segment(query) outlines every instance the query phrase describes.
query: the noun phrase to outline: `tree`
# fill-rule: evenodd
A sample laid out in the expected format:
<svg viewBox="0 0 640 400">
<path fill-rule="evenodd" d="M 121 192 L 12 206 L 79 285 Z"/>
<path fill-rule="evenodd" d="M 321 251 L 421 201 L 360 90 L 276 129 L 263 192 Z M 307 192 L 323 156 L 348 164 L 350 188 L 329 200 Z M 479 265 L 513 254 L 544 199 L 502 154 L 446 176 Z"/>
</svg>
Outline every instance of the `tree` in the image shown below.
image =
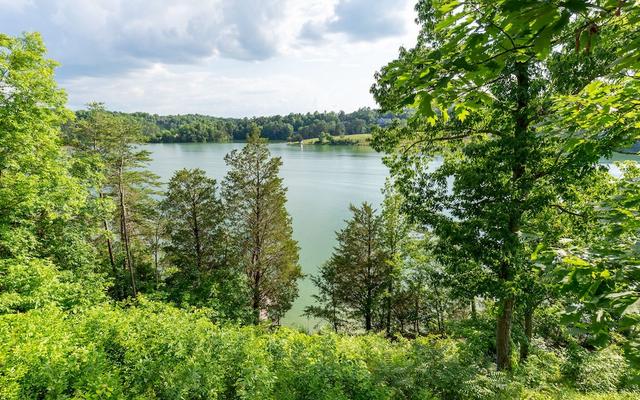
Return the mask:
<svg viewBox="0 0 640 400">
<path fill-rule="evenodd" d="M 636 136 L 626 127 L 634 117 L 624 117 L 622 128 L 585 130 L 577 118 L 564 118 L 559 124 L 553 109 L 558 106 L 569 116 L 570 109 L 562 106 L 584 90 L 591 93 L 590 85 L 603 76 L 624 81 L 627 86 L 632 85 L 620 68 L 613 68 L 610 62 L 595 63 L 588 60 L 600 57 L 605 61 L 617 52 L 618 44 L 635 54 L 623 35 L 630 30 L 626 14 L 610 25 L 593 26 L 593 20 L 603 21 L 629 9 L 626 4 L 603 7 L 582 1 L 556 5 L 551 3 L 502 1 L 492 2 L 481 0 L 461 3 L 452 0 L 420 1 L 417 7 L 422 28 L 415 49 L 401 50 L 399 58 L 382 69 L 372 90 L 378 102 L 385 110 L 399 111 L 408 106 L 418 111 L 406 125 L 396 123 L 393 128 L 379 131 L 375 136 L 375 147 L 395 155 L 388 162 L 400 190 L 407 200 L 407 210 L 416 222 L 427 227 L 448 244 L 452 252 L 461 252 L 492 273 L 488 293 L 500 301 L 496 340 L 498 369 L 511 368 L 511 324 L 515 304 L 523 296 L 519 277 L 527 274 L 530 265 L 522 229 L 526 221 L 562 200 L 564 188 L 596 171 L 599 158 L 631 143 Z M 587 44 L 596 33 L 604 42 L 598 55 L 586 50 L 585 57 L 574 57 L 575 30 L 583 33 Z M 600 110 L 600 128 L 613 125 L 609 109 Z M 437 154 L 443 158 L 442 164 L 434 168 L 429 164 Z M 619 88 L 615 93 L 631 93 L 628 88 Z M 595 97 L 589 107 L 593 110 L 598 107 Z M 568 68 L 574 72 L 569 78 L 565 72 Z M 559 130 L 557 126 L 566 126 L 572 129 Z M 561 84 L 573 79 L 574 85 Z"/>
<path fill-rule="evenodd" d="M 53 80 L 56 63 L 45 58 L 46 50 L 38 33 L 14 37 L 0 35 L 0 313 L 18 312 L 53 304 L 66 309 L 82 305 L 90 305 L 103 301 L 108 285 L 96 271 L 90 238 L 94 233 L 91 228 L 92 206 L 88 200 L 89 194 L 83 180 L 74 174 L 72 162 L 61 146 L 60 127 L 73 116 L 65 107 L 66 96 Z"/>
<path fill-rule="evenodd" d="M 329 319 L 334 326 L 338 325 L 341 319 L 342 309 L 348 318 L 358 320 L 366 331 L 372 331 L 375 322 L 380 326 L 380 321 L 374 320 L 375 316 L 380 313 L 382 300 L 388 285 L 389 266 L 386 262 L 386 256 L 383 249 L 381 234 L 381 218 L 369 204 L 365 202 L 360 207 L 350 206 L 352 215 L 345 228 L 336 233 L 337 244 L 329 261 L 321 270 L 321 275 L 314 278 L 321 294 L 317 299 L 321 301 L 321 306 L 307 309 L 308 313 L 318 317 Z"/>
<path fill-rule="evenodd" d="M 167 194 L 161 205 L 165 215 L 166 221 L 165 227 L 169 242 L 165 248 L 168 256 L 179 269 L 183 279 L 197 286 L 201 278 L 207 271 L 211 271 L 224 265 L 225 244 L 225 233 L 223 229 L 223 221 L 224 217 L 222 204 L 216 193 L 216 181 L 206 177 L 205 172 L 200 169 L 188 170 L 184 169 L 176 172 L 169 182 Z"/>
<path fill-rule="evenodd" d="M 184 169 L 176 172 L 169 182 L 167 194 L 161 205 L 163 212 L 166 243 L 164 247 L 166 261 L 178 270 L 167 279 L 167 288 L 175 301 L 192 305 L 212 307 L 222 316 L 234 318 L 241 315 L 245 307 L 243 284 L 232 253 L 224 223 L 225 214 L 222 202 L 217 193 L 216 180 L 206 177 L 204 170 L 198 169 L 190 170 Z"/>
<path fill-rule="evenodd" d="M 337 269 L 329 261 L 320 267 L 318 274 L 311 276 L 311 280 L 317 289 L 317 294 L 312 294 L 316 304 L 307 306 L 304 311 L 304 315 L 319 318 L 328 322 L 337 334 L 341 328 L 347 325 L 348 319 L 344 305 L 340 297 L 340 282 Z"/>
<path fill-rule="evenodd" d="M 393 328 L 392 320 L 393 306 L 400 281 L 404 264 L 407 260 L 407 248 L 411 241 L 410 235 L 412 228 L 406 216 L 402 211 L 403 197 L 395 191 L 393 185 L 388 182 L 384 187 L 385 196 L 382 207 L 380 236 L 387 269 L 386 276 L 386 285 L 384 296 L 384 323 L 387 336 L 391 336 Z"/>
<path fill-rule="evenodd" d="M 280 158 L 270 156 L 270 152 L 265 142 L 259 138 L 259 131 L 255 129 L 242 150 L 234 150 L 225 157 L 225 161 L 230 168 L 224 180 L 223 187 L 224 202 L 228 213 L 228 223 L 232 242 L 248 280 L 254 322 L 258 323 L 262 318 L 263 312 L 277 323 L 290 307 L 297 294 L 297 281 L 302 275 L 298 260 L 299 249 L 297 243 L 292 237 L 291 219 L 285 207 L 286 199 L 286 191 L 278 174 L 282 162 Z"/>
<path fill-rule="evenodd" d="M 150 160 L 149 151 L 139 149 L 138 144 L 144 141 L 140 125 L 132 119 L 107 112 L 102 104 L 92 102 L 85 117 L 77 121 L 69 131 L 67 141 L 74 149 L 76 157 L 85 159 L 104 176 L 95 189 L 98 199 L 107 199 L 115 205 L 115 212 L 110 216 L 106 214 L 102 222 L 109 260 L 116 283 L 116 294 L 121 298 L 125 296 L 125 286 L 129 286 L 129 295 L 136 297 L 140 284 L 139 279 L 144 283 L 156 280 L 153 273 L 146 274 L 143 268 L 145 264 L 141 261 L 150 254 L 144 250 L 144 234 L 152 234 L 149 229 L 155 218 L 153 216 L 157 205 L 153 197 L 156 193 L 157 177 L 145 168 Z M 118 263 L 122 263 L 122 269 L 117 268 Z M 117 234 L 119 241 L 112 240 Z M 121 273 L 126 272 L 126 276 Z"/>
<path fill-rule="evenodd" d="M 69 172 L 67 162 L 61 150 L 60 126 L 73 116 L 65 107 L 66 96 L 53 80 L 56 63 L 45 58 L 46 50 L 39 34 L 26 34 L 20 37 L 11 37 L 0 33 L 0 256 L 8 258 L 35 255 L 49 256 L 41 245 L 50 231 L 47 227 L 60 222 L 63 226 L 79 208 L 83 206 L 86 193 Z"/>
</svg>

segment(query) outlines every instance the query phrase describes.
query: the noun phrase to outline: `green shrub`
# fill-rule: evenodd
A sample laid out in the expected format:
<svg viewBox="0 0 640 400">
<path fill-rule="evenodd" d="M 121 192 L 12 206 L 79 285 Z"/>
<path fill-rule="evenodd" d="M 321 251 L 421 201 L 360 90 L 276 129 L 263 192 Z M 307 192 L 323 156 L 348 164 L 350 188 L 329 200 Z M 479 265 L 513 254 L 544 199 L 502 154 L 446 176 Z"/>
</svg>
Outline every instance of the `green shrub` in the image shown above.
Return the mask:
<svg viewBox="0 0 640 400">
<path fill-rule="evenodd" d="M 579 364 L 575 378 L 575 385 L 577 389 L 583 392 L 610 392 L 615 391 L 621 386 L 622 380 L 629 367 L 626 360 L 619 349 L 613 345 L 600 351 L 592 352 L 588 353 L 584 356 Z"/>
<path fill-rule="evenodd" d="M 205 312 L 184 310 L 140 298 L 136 303 L 117 306 L 106 303 L 88 308 L 75 308 L 72 313 L 51 305 L 24 312 L 0 315 L 0 399 L 272 399 L 284 400 L 305 399 L 474 399 L 561 398 L 568 391 L 558 383 L 563 356 L 534 345 L 528 364 L 510 374 L 496 371 L 483 346 L 478 345 L 486 333 L 481 329 L 466 340 L 433 336 L 392 342 L 378 335 L 346 336 L 325 332 L 312 335 L 285 328 L 222 326 L 214 325 Z M 618 360 L 619 352 L 595 354 L 577 374 L 581 390 L 614 390 L 622 378 L 621 372 L 607 376 L 606 366 Z M 589 374 L 609 383 L 597 385 L 588 379 Z"/>
<path fill-rule="evenodd" d="M 545 392 L 551 392 L 557 389 L 563 379 L 562 367 L 566 361 L 566 356 L 560 351 L 556 349 L 547 349 L 542 341 L 535 340 L 531 347 L 529 357 L 525 362 L 518 366 L 515 372 L 526 387 Z"/>
<path fill-rule="evenodd" d="M 77 274 L 67 270 L 59 270 L 52 262 L 41 259 L 30 259 L 8 259 L 0 260 L 0 314 L 17 312 L 21 312 L 50 305 L 54 305 L 66 310 L 78 307 L 88 307 L 92 305 L 107 301 L 106 291 L 108 286 L 106 280 L 101 276 L 93 273 Z"/>
</svg>

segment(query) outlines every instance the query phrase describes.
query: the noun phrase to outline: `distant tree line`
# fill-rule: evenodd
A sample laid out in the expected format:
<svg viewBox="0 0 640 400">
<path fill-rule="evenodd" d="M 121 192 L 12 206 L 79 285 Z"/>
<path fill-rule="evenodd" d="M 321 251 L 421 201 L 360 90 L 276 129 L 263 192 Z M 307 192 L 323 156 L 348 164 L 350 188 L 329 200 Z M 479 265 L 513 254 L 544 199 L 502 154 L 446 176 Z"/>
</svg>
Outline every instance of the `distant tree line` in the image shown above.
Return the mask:
<svg viewBox="0 0 640 400">
<path fill-rule="evenodd" d="M 246 140 L 255 125 L 259 128 L 261 137 L 278 141 L 295 141 L 320 137 L 321 133 L 337 136 L 369 133 L 373 127 L 390 125 L 395 119 L 407 119 L 407 114 L 382 113 L 366 107 L 350 113 L 336 112 L 293 113 L 283 116 L 272 116 L 248 118 L 226 118 L 195 114 L 175 115 L 165 116 L 140 112 L 130 113 L 112 112 L 118 115 L 125 116 L 137 121 L 142 127 L 143 136 L 148 142 L 159 143 L 221 142 L 235 140 Z M 75 115 L 80 120 L 89 118 L 90 110 L 78 110 Z"/>
</svg>

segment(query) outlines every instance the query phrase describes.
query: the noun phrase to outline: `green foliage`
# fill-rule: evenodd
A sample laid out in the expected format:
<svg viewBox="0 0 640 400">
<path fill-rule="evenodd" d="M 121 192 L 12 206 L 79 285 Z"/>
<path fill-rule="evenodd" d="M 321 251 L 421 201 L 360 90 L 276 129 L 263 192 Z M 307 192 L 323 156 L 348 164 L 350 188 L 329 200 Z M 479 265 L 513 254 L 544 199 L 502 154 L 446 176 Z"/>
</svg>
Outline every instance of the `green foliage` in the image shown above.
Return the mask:
<svg viewBox="0 0 640 400">
<path fill-rule="evenodd" d="M 78 183 L 69 173 L 59 140 L 59 127 L 73 115 L 66 109 L 66 95 L 57 85 L 54 79 L 55 62 L 45 58 L 46 50 L 39 34 L 26 34 L 20 37 L 11 37 L 0 33 L 0 256 L 11 257 L 47 253 L 41 247 L 43 235 L 39 234 L 43 228 L 46 233 L 48 225 L 69 221 L 77 210 L 83 205 L 84 193 Z"/>
<path fill-rule="evenodd" d="M 254 125 L 252 133 L 243 149 L 233 151 L 225 156 L 225 161 L 230 169 L 223 182 L 223 198 L 227 212 L 226 221 L 229 230 L 231 249 L 245 274 L 249 287 L 251 307 L 255 323 L 266 317 L 277 323 L 291 305 L 297 294 L 297 281 L 302 275 L 299 263 L 299 248 L 297 243 L 292 237 L 293 233 L 291 218 L 285 207 L 286 195 L 279 172 L 283 161 L 278 157 L 272 157 L 264 139 L 259 138 L 259 129 Z"/>
<path fill-rule="evenodd" d="M 168 184 L 168 190 L 161 204 L 164 224 L 163 234 L 167 236 L 164 245 L 163 270 L 169 271 L 162 278 L 172 300 L 179 304 L 206 307 L 214 310 L 217 318 L 232 320 L 241 320 L 246 319 L 248 301 L 244 276 L 238 267 L 236 257 L 232 250 L 224 220 L 225 216 L 223 204 L 218 196 L 216 181 L 206 177 L 204 171 L 199 169 L 189 170 L 183 169 L 175 173 Z M 161 274 L 157 266 L 156 274 Z"/>
<path fill-rule="evenodd" d="M 459 309 L 458 302 L 449 295 L 449 289 L 444 283 L 442 269 L 432 253 L 431 235 L 416 231 L 402 210 L 404 198 L 394 190 L 392 184 L 386 184 L 385 197 L 380 214 L 369 203 L 363 203 L 360 207 L 350 206 L 352 217 L 346 221 L 346 226 L 336 233 L 337 244 L 330 259 L 320 267 L 319 273 L 311 278 L 319 292 L 313 296 L 317 304 L 306 307 L 305 314 L 326 320 L 337 333 L 340 328 L 346 331 L 385 331 L 389 338 L 397 334 L 407 337 L 433 332 L 443 333 L 445 329 L 445 319 Z"/>
<path fill-rule="evenodd" d="M 363 203 L 361 207 L 349 206 L 353 216 L 347 223 L 346 227 L 337 233 L 337 246 L 330 260 L 326 266 L 325 278 L 332 278 L 326 282 L 336 289 L 331 298 L 336 297 L 340 309 L 344 310 L 347 316 L 357 321 L 367 331 L 373 330 L 374 314 L 378 310 L 389 269 L 385 262 L 386 257 L 381 241 L 381 219 L 369 203 Z M 337 324 L 332 320 L 332 325 Z"/>
<path fill-rule="evenodd" d="M 578 354 L 572 355 L 571 364 L 567 372 L 570 372 L 575 380 L 575 385 L 577 389 L 583 392 L 610 392 L 622 388 L 626 374 L 630 372 L 629 367 L 620 349 L 614 346 L 611 346 L 597 352 L 589 352 L 578 349 L 573 350 Z"/>
<path fill-rule="evenodd" d="M 0 263 L 0 314 L 24 312 L 33 309 L 54 305 L 64 310 L 68 310 L 80 307 L 84 308 L 107 301 L 106 289 L 107 283 L 103 276 L 86 271 L 83 275 L 67 270 L 61 270 L 49 261 L 41 259 L 2 259 Z"/>
<path fill-rule="evenodd" d="M 147 398 L 166 399 L 185 398 L 258 399 L 495 399 L 517 398 L 522 395 L 523 384 L 505 374 L 492 371 L 488 360 L 458 339 L 423 338 L 413 341 L 402 340 L 392 343 L 379 336 L 348 337 L 327 333 L 310 335 L 283 328 L 270 332 L 261 327 L 222 327 L 214 325 L 200 313 L 191 313 L 140 298 L 136 304 L 125 307 L 98 306 L 80 313 L 66 314 L 55 308 L 49 307 L 18 314 L 0 316 L 0 333 L 4 339 L 0 344 L 0 396 L 5 399 L 54 398 L 113 398 L 126 399 Z"/>
<path fill-rule="evenodd" d="M 384 111 L 415 109 L 415 115 L 404 123 L 374 133 L 374 147 L 389 154 L 385 160 L 406 203 L 405 210 L 414 222 L 432 231 L 440 242 L 437 254 L 455 286 L 476 289 L 467 296 L 484 296 L 501 301 L 496 342 L 499 368 L 509 369 L 512 312 L 524 313 L 527 322 L 526 337 L 531 337 L 530 317 L 537 304 L 554 293 L 543 271 L 530 262 L 541 242 L 558 240 L 551 227 L 564 219 L 549 212 L 553 211 L 583 217 L 565 206 L 572 201 L 571 188 L 578 191 L 588 189 L 587 178 L 599 174 L 598 160 L 632 144 L 640 138 L 638 126 L 637 29 L 632 27 L 639 17 L 637 3 L 605 1 L 550 2 L 426 0 L 417 4 L 421 29 L 416 47 L 401 50 L 399 56 L 378 72 L 372 92 Z M 522 341 L 521 353 L 525 359 L 528 339 Z M 466 261 L 472 268 L 462 267 Z"/>
<path fill-rule="evenodd" d="M 66 133 L 66 143 L 71 146 L 75 158 L 88 187 L 93 195 L 92 200 L 99 209 L 100 215 L 94 218 L 93 223 L 100 226 L 102 258 L 114 280 L 114 296 L 121 299 L 130 295 L 135 296 L 139 289 L 155 285 L 156 275 L 152 269 L 149 244 L 145 239 L 152 236 L 157 226 L 157 203 L 154 197 L 157 193 L 158 177 L 146 169 L 150 159 L 150 153 L 137 147 L 144 139 L 141 125 L 134 120 L 108 112 L 101 103 L 92 103 L 83 118 L 70 125 Z"/>
<path fill-rule="evenodd" d="M 345 136 L 333 136 L 323 132 L 319 138 L 315 138 L 307 139 L 302 142 L 304 144 L 329 145 L 344 145 L 365 146 L 369 145 L 371 140 L 371 134 L 356 134 Z"/>
<path fill-rule="evenodd" d="M 338 246 L 315 280 L 320 305 L 307 311 L 330 321 L 335 331 L 357 321 L 368 331 L 385 331 L 386 335 L 347 336 L 329 332 L 310 334 L 275 327 L 295 298 L 301 271 L 280 171 L 282 160 L 272 157 L 260 135 L 281 139 L 310 137 L 319 133 L 363 133 L 374 125 L 386 125 L 392 116 L 363 109 L 351 115 L 330 113 L 236 120 L 192 116 L 166 117 L 112 113 L 95 103 L 65 130 L 71 154 L 62 153 L 58 128 L 71 117 L 53 78 L 54 63 L 44 58 L 45 49 L 37 33 L 14 38 L 0 35 L 0 399 L 462 399 L 565 398 L 570 399 L 639 398 L 640 374 L 630 360 L 640 358 L 638 273 L 640 218 L 640 170 L 633 162 L 622 166 L 622 177 L 611 178 L 597 162 L 638 140 L 638 7 L 634 2 L 577 0 L 559 3 L 504 0 L 423 0 L 417 6 L 422 29 L 417 44 L 383 69 L 373 90 L 381 105 L 390 110 L 417 109 L 412 118 L 375 134 L 375 145 L 386 152 L 399 193 L 388 188 L 381 215 L 365 202 L 337 235 Z M 224 158 L 230 168 L 219 199 L 215 183 L 199 170 L 178 172 L 173 178 L 159 215 L 155 177 L 145 169 L 150 156 L 136 146 L 146 138 L 194 141 L 226 140 L 240 136 L 249 144 Z M 124 299 L 127 285 L 133 297 L 114 305 L 105 294 L 115 280 L 115 296 Z M 522 343 L 519 364 L 511 371 L 513 341 Z M 137 295 L 139 289 L 157 299 L 167 298 L 188 311 Z M 257 326 L 231 325 L 251 318 Z"/>
<path fill-rule="evenodd" d="M 553 253 L 558 264 L 558 272 L 562 277 L 562 288 L 565 294 L 574 298 L 575 302 L 568 307 L 565 318 L 574 328 L 591 333 L 591 344 L 602 346 L 609 342 L 616 332 L 621 333 L 627 354 L 637 365 L 640 361 L 640 343 L 638 328 L 640 320 L 640 294 L 637 289 L 640 277 L 637 265 L 640 258 L 640 207 L 640 169 L 635 161 L 620 165 L 622 174 L 619 178 L 610 178 L 613 187 L 604 199 L 595 198 L 586 204 L 595 210 L 597 216 L 595 233 L 585 241 L 568 241 Z"/>
<path fill-rule="evenodd" d="M 145 137 L 152 142 L 223 142 L 231 140 L 245 140 L 251 133 L 252 125 L 257 125 L 261 132 L 261 136 L 270 140 L 285 141 L 291 141 L 299 137 L 303 139 L 318 138 L 324 133 L 337 137 L 344 135 L 357 135 L 369 133 L 373 127 L 389 125 L 394 119 L 404 119 L 408 116 L 404 113 L 395 114 L 378 112 L 369 108 L 362 108 L 351 113 L 337 112 L 318 112 L 302 114 L 292 113 L 287 115 L 238 119 L 215 117 L 195 114 L 163 116 L 138 112 L 129 114 L 121 113 L 113 113 L 137 121 L 141 124 Z M 89 117 L 90 111 L 82 110 L 75 113 L 77 118 L 81 120 Z"/>
</svg>

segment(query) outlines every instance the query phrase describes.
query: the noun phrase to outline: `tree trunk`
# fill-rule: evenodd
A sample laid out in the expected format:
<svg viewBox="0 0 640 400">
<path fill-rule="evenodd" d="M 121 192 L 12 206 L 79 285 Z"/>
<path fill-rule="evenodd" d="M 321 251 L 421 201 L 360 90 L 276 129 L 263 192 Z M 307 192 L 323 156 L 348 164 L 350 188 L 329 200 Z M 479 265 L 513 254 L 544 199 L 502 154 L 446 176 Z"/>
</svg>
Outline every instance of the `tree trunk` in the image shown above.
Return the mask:
<svg viewBox="0 0 640 400">
<path fill-rule="evenodd" d="M 369 287 L 367 290 L 367 295 L 364 314 L 365 320 L 365 330 L 368 332 L 372 330 L 372 295 L 371 290 Z"/>
<path fill-rule="evenodd" d="M 368 333 L 372 328 L 373 297 L 372 282 L 373 279 L 372 274 L 372 233 L 371 218 L 367 218 L 367 253 L 366 264 L 367 262 L 366 277 L 367 291 L 365 303 L 365 310 L 364 314 L 365 320 L 365 329 Z"/>
<path fill-rule="evenodd" d="M 254 324 L 257 325 L 260 323 L 260 314 L 261 310 L 260 293 L 260 273 L 256 272 L 254 275 L 253 289 L 252 304 L 252 309 L 254 316 Z"/>
<path fill-rule="evenodd" d="M 497 359 L 497 366 L 498 370 L 510 370 L 511 368 L 510 340 L 511 336 L 511 330 L 513 307 L 514 302 L 513 298 L 510 297 L 502 301 L 502 310 L 497 321 L 496 343 Z"/>
<path fill-rule="evenodd" d="M 435 300 L 436 317 L 438 329 L 439 334 L 444 332 L 444 319 L 440 295 L 438 290 L 438 286 L 436 285 L 434 286 Z"/>
<path fill-rule="evenodd" d="M 115 261 L 113 251 L 112 242 L 111 244 L 111 240 L 107 235 L 107 239 L 106 237 L 108 251 L 110 264 L 111 265 L 114 272 L 115 274 L 116 270 Z M 103 219 L 103 225 L 105 232 L 110 232 L 107 219 Z M 100 191 L 99 192 L 99 198 L 102 199 L 104 198 L 104 194 Z"/>
<path fill-rule="evenodd" d="M 475 295 L 471 300 L 471 317 L 474 321 L 477 319 L 476 300 Z"/>
<path fill-rule="evenodd" d="M 106 218 L 103 221 L 103 227 L 105 231 L 109 260 L 112 270 L 117 289 L 117 291 L 121 298 L 125 297 L 124 296 L 123 290 L 117 279 L 118 275 L 116 266 L 115 261 L 112 242 L 109 236 L 110 231 L 108 222 Z M 102 191 L 98 191 L 98 195 L 101 200 L 105 197 Z"/>
<path fill-rule="evenodd" d="M 390 276 L 389 281 L 387 298 L 386 307 L 386 333 L 387 337 L 391 337 L 391 320 L 392 296 L 393 284 L 393 280 Z"/>
<path fill-rule="evenodd" d="M 201 236 L 198 218 L 197 215 L 197 206 L 195 200 L 196 199 L 192 199 L 192 206 L 191 210 L 193 226 L 193 232 L 195 244 L 196 260 L 197 274 L 198 274 L 197 278 L 198 284 L 200 281 L 200 275 L 202 271 L 202 251 Z"/>
<path fill-rule="evenodd" d="M 513 147 L 513 158 L 511 183 L 513 187 L 511 192 L 515 195 L 520 189 L 520 182 L 525 174 L 527 158 L 527 139 L 529 128 L 529 93 L 530 85 L 528 67 L 527 62 L 516 62 L 514 71 L 516 78 L 516 110 L 514 110 L 515 124 Z M 496 348 L 497 352 L 497 369 L 502 370 L 511 370 L 510 349 L 511 329 L 514 299 L 510 294 L 503 300 L 502 309 L 497 322 Z M 518 236 L 520 227 L 522 212 L 519 205 L 527 195 L 524 193 L 519 195 L 511 205 L 511 214 L 509 215 L 508 226 L 511 235 L 509 242 L 504 250 L 511 257 L 516 257 L 520 245 Z M 500 276 L 503 286 L 513 279 L 513 266 L 510 262 L 506 262 L 501 267 Z"/>
<path fill-rule="evenodd" d="M 159 249 L 160 237 L 159 228 L 157 225 L 154 232 L 154 258 L 155 280 L 155 286 L 157 290 L 159 287 L 159 277 L 160 279 L 159 272 Z"/>
<path fill-rule="evenodd" d="M 123 184 L 123 165 L 121 160 L 119 175 L 119 186 L 118 184 L 119 192 L 120 207 L 121 219 L 121 237 L 125 250 L 125 265 L 129 272 L 131 281 L 132 296 L 135 298 L 137 295 L 137 291 L 134 266 L 133 265 L 132 255 L 130 247 L 130 242 L 128 228 L 128 221 Z"/>
<path fill-rule="evenodd" d="M 420 334 L 420 327 L 419 323 L 420 319 L 420 306 L 419 299 L 418 295 L 416 295 L 415 308 L 415 312 L 416 312 L 414 324 L 415 324 L 416 337 L 421 335 Z"/>
<path fill-rule="evenodd" d="M 252 306 L 254 317 L 254 325 L 260 324 L 261 303 L 261 294 L 260 290 L 261 278 L 261 253 L 263 233 L 262 228 L 262 203 L 260 166 L 258 160 L 256 160 L 256 175 L 254 213 L 255 220 L 252 229 L 253 241 L 253 245 L 251 261 L 251 267 L 253 275 L 253 293 Z"/>
<path fill-rule="evenodd" d="M 524 315 L 524 326 L 525 340 L 522 341 L 520 345 L 520 361 L 523 362 L 527 360 L 529 353 L 530 344 L 532 339 L 533 329 L 533 316 L 534 308 L 526 308 Z"/>
</svg>

